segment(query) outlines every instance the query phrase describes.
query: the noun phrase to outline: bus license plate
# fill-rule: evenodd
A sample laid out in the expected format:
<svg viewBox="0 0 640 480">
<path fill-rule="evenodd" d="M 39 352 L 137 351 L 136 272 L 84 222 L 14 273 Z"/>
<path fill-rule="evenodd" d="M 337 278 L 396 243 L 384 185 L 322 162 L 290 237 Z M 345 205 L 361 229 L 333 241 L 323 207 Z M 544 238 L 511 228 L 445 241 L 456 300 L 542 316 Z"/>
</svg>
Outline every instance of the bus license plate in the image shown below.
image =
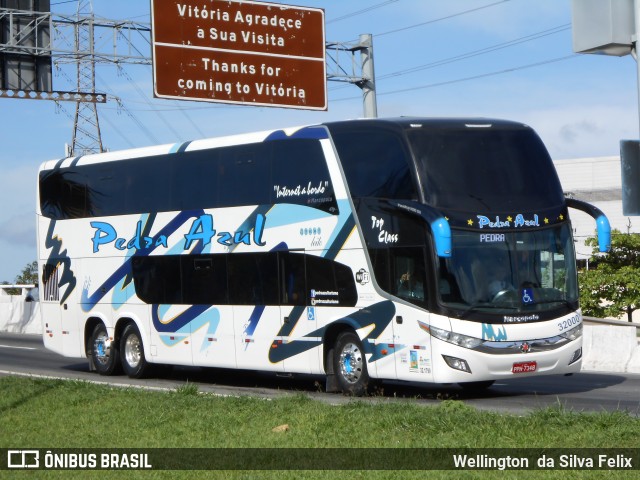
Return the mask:
<svg viewBox="0 0 640 480">
<path fill-rule="evenodd" d="M 535 372 L 537 369 L 537 362 L 533 361 L 528 362 L 524 362 L 514 363 L 512 369 L 512 373 L 516 374 L 519 373 L 524 373 Z"/>
</svg>

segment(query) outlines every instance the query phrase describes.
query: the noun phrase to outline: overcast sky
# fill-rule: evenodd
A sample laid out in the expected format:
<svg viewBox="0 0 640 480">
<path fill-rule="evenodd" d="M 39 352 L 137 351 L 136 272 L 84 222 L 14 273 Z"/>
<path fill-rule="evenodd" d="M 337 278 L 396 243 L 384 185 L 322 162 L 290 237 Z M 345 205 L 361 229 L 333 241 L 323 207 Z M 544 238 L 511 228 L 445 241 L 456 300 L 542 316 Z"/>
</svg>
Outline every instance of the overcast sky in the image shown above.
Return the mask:
<svg viewBox="0 0 640 480">
<path fill-rule="evenodd" d="M 373 33 L 379 117 L 402 115 L 496 117 L 526 122 L 540 134 L 554 160 L 619 155 L 619 139 L 639 138 L 636 63 L 630 55 L 621 57 L 575 54 L 572 47 L 571 0 L 355 0 L 329 1 L 301 0 L 297 2 L 277 2 L 325 9 L 326 41 L 353 42 L 363 33 Z M 153 99 L 151 66 L 125 65 L 120 72 L 113 64 L 97 65 L 97 90 L 106 93 L 111 100 L 98 108 L 104 148 L 114 150 L 358 117 L 363 115 L 361 91 L 355 86 L 330 81 L 328 111 L 324 112 Z M 70 102 L 58 107 L 51 101 L 0 99 L 0 166 L 0 280 L 12 282 L 25 265 L 36 259 L 35 234 L 35 192 L 38 167 L 42 161 L 63 158 L 66 143 L 71 143 L 74 108 Z M 150 22 L 149 0 L 93 0 L 94 15 L 108 19 Z M 74 90 L 75 71 L 68 65 L 54 68 L 54 90 Z M 52 0 L 53 13 L 75 13 L 77 1 Z M 145 56 L 151 56 L 148 40 L 141 37 L 135 43 Z"/>
</svg>

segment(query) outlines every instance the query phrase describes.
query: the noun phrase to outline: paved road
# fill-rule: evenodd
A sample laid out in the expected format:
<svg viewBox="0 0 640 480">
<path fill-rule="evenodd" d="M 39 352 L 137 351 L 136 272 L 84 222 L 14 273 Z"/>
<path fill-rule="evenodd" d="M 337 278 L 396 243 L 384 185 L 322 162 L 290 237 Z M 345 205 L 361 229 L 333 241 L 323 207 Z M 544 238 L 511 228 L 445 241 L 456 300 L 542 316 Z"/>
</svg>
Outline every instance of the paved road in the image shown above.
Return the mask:
<svg viewBox="0 0 640 480">
<path fill-rule="evenodd" d="M 369 397 L 363 401 L 380 402 L 409 401 L 417 404 L 434 405 L 444 399 L 459 399 L 476 408 L 520 414 L 553 405 L 563 405 L 567 410 L 591 412 L 623 410 L 637 417 L 640 413 L 640 374 L 599 373 L 589 372 L 567 377 L 561 376 L 521 378 L 498 382 L 491 388 L 481 393 L 468 393 L 455 386 L 409 386 L 401 383 L 385 382 L 375 396 Z M 188 382 L 198 384 L 200 391 L 221 395 L 253 395 L 270 398 L 303 393 L 324 402 L 338 404 L 352 400 L 339 394 L 327 394 L 322 392 L 318 385 L 323 385 L 323 379 L 306 376 L 289 378 L 252 372 L 241 372 L 221 369 L 181 368 L 168 369 L 152 379 L 134 380 L 124 376 L 105 377 L 89 372 L 87 360 L 65 358 L 44 349 L 40 336 L 0 333 L 0 375 L 15 373 L 85 380 L 105 383 L 127 385 L 155 389 L 174 389 Z"/>
</svg>

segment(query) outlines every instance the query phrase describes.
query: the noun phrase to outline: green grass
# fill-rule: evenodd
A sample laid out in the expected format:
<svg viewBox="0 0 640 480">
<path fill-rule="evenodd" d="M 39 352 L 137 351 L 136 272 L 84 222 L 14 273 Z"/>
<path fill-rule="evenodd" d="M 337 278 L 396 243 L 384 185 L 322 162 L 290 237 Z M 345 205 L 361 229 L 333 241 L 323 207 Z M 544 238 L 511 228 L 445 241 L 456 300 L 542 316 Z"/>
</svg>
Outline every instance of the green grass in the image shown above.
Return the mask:
<svg viewBox="0 0 640 480">
<path fill-rule="evenodd" d="M 81 382 L 2 377 L 0 381 L 0 448 L 315 448 L 428 448 L 432 447 L 453 448 L 636 448 L 640 437 L 640 420 L 623 412 L 589 414 L 566 411 L 559 407 L 537 411 L 525 416 L 504 415 L 476 410 L 459 401 L 445 400 L 435 407 L 420 406 L 411 401 L 370 403 L 355 400 L 339 407 L 314 401 L 302 395 L 270 401 L 249 397 L 223 398 L 199 393 L 196 384 L 188 384 L 170 392 L 153 392 L 136 389 L 113 388 Z M 132 472 L 88 471 L 82 472 L 38 471 L 37 478 L 106 478 L 126 476 L 148 478 L 412 478 L 511 478 L 515 476 L 545 478 L 632 478 L 632 473 L 619 471 L 556 471 L 547 472 L 453 471 L 410 472 L 376 471 L 327 472 L 323 471 L 203 472 L 173 471 Z M 26 476 L 26 472 L 0 472 L 0 478 Z M 285 432 L 273 432 L 274 427 L 289 425 Z"/>
</svg>

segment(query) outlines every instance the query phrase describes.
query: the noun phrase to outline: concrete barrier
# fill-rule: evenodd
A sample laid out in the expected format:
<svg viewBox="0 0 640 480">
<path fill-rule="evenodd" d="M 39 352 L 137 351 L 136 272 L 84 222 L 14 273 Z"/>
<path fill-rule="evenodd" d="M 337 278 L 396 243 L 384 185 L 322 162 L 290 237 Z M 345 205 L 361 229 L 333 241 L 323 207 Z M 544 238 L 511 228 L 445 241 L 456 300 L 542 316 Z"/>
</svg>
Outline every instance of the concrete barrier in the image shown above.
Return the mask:
<svg viewBox="0 0 640 480">
<path fill-rule="evenodd" d="M 0 301 L 0 332 L 38 334 L 42 334 L 42 329 L 40 317 L 40 303 L 35 301 L 28 302 L 19 296 L 11 296 Z"/>
<path fill-rule="evenodd" d="M 640 373 L 640 348 L 638 344 L 637 330 L 636 325 L 585 325 L 583 331 L 583 355 L 582 370 L 589 371 Z"/>
</svg>

